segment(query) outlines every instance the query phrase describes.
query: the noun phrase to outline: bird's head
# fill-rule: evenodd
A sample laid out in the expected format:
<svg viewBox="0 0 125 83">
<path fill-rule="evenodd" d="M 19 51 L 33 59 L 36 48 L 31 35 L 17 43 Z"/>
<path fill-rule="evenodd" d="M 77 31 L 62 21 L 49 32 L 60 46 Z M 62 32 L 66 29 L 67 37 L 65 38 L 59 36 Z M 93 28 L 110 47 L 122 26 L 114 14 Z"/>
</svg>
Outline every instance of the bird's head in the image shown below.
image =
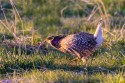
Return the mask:
<svg viewBox="0 0 125 83">
<path fill-rule="evenodd" d="M 55 36 L 51 36 L 47 37 L 45 41 L 56 48 L 59 48 L 60 44 L 59 46 L 60 43 L 59 43 L 61 40 L 62 39 L 66 36 L 64 35 L 59 35 Z"/>
<path fill-rule="evenodd" d="M 54 36 L 50 36 L 48 37 L 44 40 L 43 41 L 38 43 L 38 46 L 43 46 L 48 43 L 51 45 L 52 45 L 52 42 L 54 38 Z"/>
<path fill-rule="evenodd" d="M 52 40 L 53 42 L 54 36 L 50 36 L 48 37 L 47 37 L 45 41 L 50 44 L 51 44 Z"/>
</svg>

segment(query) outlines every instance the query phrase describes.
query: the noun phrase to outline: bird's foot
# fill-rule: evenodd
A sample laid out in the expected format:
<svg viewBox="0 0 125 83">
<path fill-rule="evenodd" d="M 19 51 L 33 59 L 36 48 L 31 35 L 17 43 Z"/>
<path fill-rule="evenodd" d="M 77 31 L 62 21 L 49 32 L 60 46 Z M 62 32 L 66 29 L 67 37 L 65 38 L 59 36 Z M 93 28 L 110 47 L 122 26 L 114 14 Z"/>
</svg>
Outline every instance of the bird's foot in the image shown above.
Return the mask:
<svg viewBox="0 0 125 83">
<path fill-rule="evenodd" d="M 83 57 L 82 56 L 82 61 L 85 65 L 87 62 L 87 58 Z"/>
<path fill-rule="evenodd" d="M 92 58 L 90 63 L 92 66 L 93 62 L 94 64 L 95 58 Z"/>
<path fill-rule="evenodd" d="M 79 58 L 77 57 L 73 59 L 72 58 L 71 62 L 77 62 Z"/>
</svg>

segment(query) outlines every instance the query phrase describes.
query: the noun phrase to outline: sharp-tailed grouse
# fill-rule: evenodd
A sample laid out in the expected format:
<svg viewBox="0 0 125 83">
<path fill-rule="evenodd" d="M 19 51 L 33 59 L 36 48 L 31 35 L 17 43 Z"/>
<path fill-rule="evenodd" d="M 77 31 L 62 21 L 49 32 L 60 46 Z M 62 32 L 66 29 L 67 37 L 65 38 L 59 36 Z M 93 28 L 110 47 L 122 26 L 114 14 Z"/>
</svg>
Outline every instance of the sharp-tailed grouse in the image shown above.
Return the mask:
<svg viewBox="0 0 125 83">
<path fill-rule="evenodd" d="M 102 28 L 103 21 L 101 19 L 99 23 L 98 22 L 97 28 L 94 34 L 92 34 L 85 32 L 80 32 L 75 34 L 65 35 L 51 36 L 46 39 L 46 43 L 47 42 L 52 46 L 57 49 L 63 52 L 67 52 L 77 57 L 81 58 L 83 62 L 87 62 L 86 61 L 88 57 L 89 56 L 93 55 L 93 52 L 98 49 L 101 45 L 103 41 Z"/>
</svg>

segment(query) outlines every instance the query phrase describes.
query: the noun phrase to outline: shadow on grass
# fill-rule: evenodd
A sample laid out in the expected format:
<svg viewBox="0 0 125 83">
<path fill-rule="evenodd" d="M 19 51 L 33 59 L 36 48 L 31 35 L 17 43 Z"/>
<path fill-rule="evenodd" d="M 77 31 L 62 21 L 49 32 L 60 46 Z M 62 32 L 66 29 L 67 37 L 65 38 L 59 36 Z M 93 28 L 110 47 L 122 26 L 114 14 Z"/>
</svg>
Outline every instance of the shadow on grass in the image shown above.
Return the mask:
<svg viewBox="0 0 125 83">
<path fill-rule="evenodd" d="M 0 71 L 1 75 L 6 75 L 4 74 L 13 75 L 14 72 L 16 72 L 16 74 L 20 74 L 20 75 L 25 72 L 27 71 L 38 70 L 42 71 L 49 70 L 59 70 L 72 72 L 80 74 L 90 75 L 98 73 L 103 74 L 101 73 L 106 74 L 116 74 L 120 72 L 125 72 L 125 67 L 119 68 L 121 67 L 109 67 L 111 68 L 105 67 L 89 66 L 87 68 L 87 70 L 86 70 L 84 65 L 80 65 L 64 64 L 54 64 L 54 63 L 51 59 L 50 61 L 46 63 L 46 62 L 37 64 L 31 63 L 33 62 L 27 63 L 23 64 L 25 63 L 19 64 L 17 66 L 17 63 L 13 64 L 10 65 L 9 63 L 4 65 L 5 66 L 2 70 L 1 68 Z M 92 80 L 97 82 L 98 81 L 100 80 L 94 79 L 89 80 L 92 81 Z"/>
<path fill-rule="evenodd" d="M 98 73 L 102 73 L 106 74 L 110 73 L 113 74 L 117 74 L 119 72 L 124 72 L 125 71 L 125 67 L 113 67 L 107 68 L 109 67 L 102 67 L 104 66 L 100 67 L 94 66 L 88 66 L 86 69 L 85 66 L 81 65 L 76 66 L 78 65 L 63 64 L 59 65 L 60 64 L 52 64 L 51 66 L 47 66 L 45 67 L 51 70 L 55 70 L 58 69 L 66 71 L 80 72 L 85 72 L 86 73 L 87 72 L 89 74 Z"/>
<path fill-rule="evenodd" d="M 99 73 L 105 73 L 105 74 L 109 73 L 114 74 L 120 72 L 125 72 L 125 67 L 114 66 L 112 67 L 100 66 L 102 67 L 94 66 L 88 66 L 86 70 L 84 65 L 80 65 L 79 63 L 79 65 L 75 63 L 75 64 L 68 61 L 68 63 L 64 62 L 65 63 L 57 63 L 53 62 L 57 59 L 60 60 L 60 61 L 66 59 L 64 58 L 67 57 L 66 58 L 67 60 L 64 61 L 66 61 L 69 60 L 67 58 L 70 58 L 71 60 L 71 56 L 66 55 L 66 56 L 65 55 L 63 54 L 59 51 L 51 50 L 50 54 L 51 53 L 50 57 L 49 55 L 48 57 L 49 53 L 48 53 L 47 57 L 45 54 L 45 59 L 43 55 L 33 56 L 28 56 L 30 57 L 26 59 L 24 58 L 28 55 L 22 56 L 20 56 L 16 61 L 16 57 L 14 60 L 12 56 L 11 56 L 13 60 L 9 62 L 9 61 L 2 64 L 0 64 L 0 74 L 13 73 L 15 71 L 21 73 L 25 72 L 26 71 L 37 70 L 35 69 L 42 70 L 46 69 L 51 70 L 56 70 L 58 69 L 66 71 L 79 72 L 87 72 L 88 74 Z M 57 51 L 57 54 L 54 53 Z M 100 52 L 96 52 L 94 53 L 98 53 Z M 59 58 L 58 56 L 59 53 Z M 21 58 L 23 59 L 20 59 Z"/>
</svg>

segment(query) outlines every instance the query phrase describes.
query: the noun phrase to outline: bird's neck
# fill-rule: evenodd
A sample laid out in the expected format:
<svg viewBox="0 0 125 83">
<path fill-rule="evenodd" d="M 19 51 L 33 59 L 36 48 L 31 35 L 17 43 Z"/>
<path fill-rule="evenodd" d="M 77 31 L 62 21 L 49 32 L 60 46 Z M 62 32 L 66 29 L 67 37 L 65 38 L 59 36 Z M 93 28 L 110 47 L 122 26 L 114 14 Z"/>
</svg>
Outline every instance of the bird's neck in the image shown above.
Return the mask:
<svg viewBox="0 0 125 83">
<path fill-rule="evenodd" d="M 102 36 L 102 23 L 99 23 L 95 32 L 94 37 L 96 38 Z"/>
<path fill-rule="evenodd" d="M 65 37 L 66 36 L 59 35 L 61 36 L 55 36 L 53 40 L 51 41 L 51 45 L 55 47 L 55 48 L 59 48 L 60 46 L 59 42 L 61 42 L 59 41 Z"/>
</svg>

